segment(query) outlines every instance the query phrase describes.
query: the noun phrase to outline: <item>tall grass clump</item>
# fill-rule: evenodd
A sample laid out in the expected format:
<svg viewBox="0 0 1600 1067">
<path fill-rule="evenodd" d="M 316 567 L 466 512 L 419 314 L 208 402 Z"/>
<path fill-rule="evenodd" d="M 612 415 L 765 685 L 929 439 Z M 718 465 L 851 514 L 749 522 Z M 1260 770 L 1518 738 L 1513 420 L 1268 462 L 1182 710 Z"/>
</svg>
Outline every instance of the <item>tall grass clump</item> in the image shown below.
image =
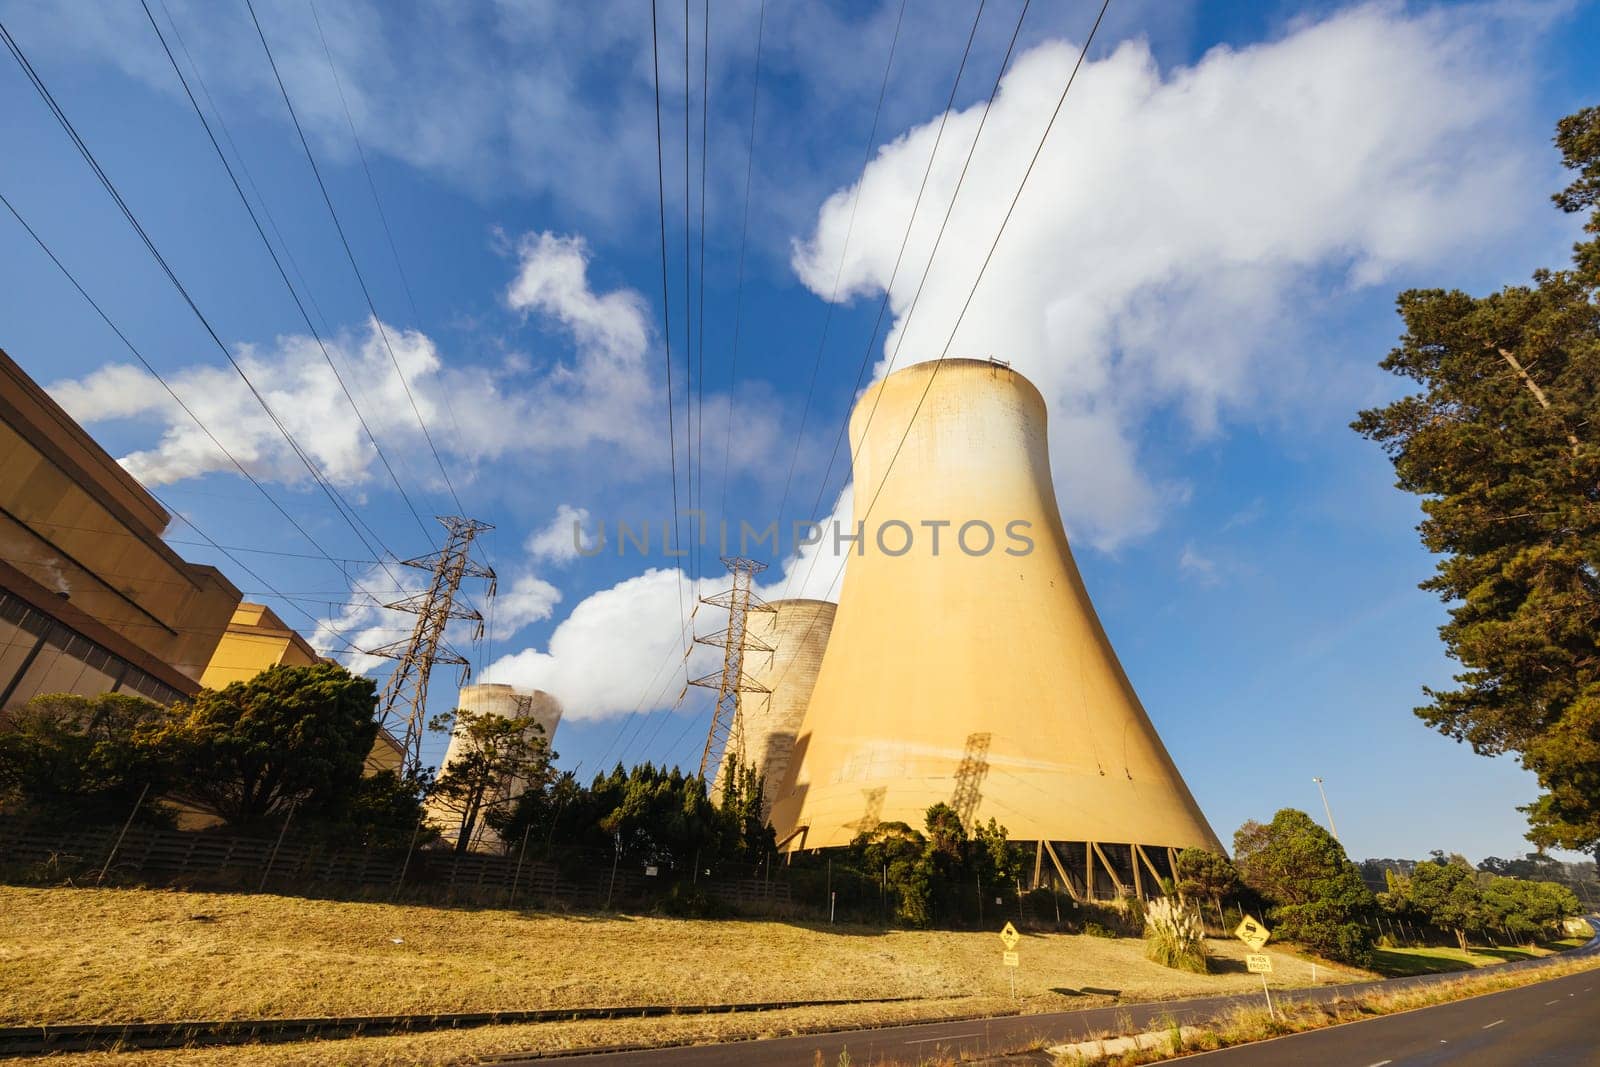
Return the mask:
<svg viewBox="0 0 1600 1067">
<path fill-rule="evenodd" d="M 1204 974 L 1208 972 L 1203 923 L 1197 908 L 1174 897 L 1164 897 L 1153 901 L 1147 906 L 1144 918 L 1146 957 L 1167 967 Z"/>
</svg>

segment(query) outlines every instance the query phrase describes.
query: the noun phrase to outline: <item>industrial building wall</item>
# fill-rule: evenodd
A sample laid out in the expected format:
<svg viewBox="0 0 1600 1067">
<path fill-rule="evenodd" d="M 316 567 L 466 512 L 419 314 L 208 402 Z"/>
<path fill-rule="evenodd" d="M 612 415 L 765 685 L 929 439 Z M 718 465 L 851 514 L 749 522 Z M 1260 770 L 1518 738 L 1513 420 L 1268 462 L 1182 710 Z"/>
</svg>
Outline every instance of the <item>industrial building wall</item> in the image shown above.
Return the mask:
<svg viewBox="0 0 1600 1067">
<path fill-rule="evenodd" d="M 186 694 L 168 682 L 173 679 L 170 670 L 153 673 L 138 663 L 158 671 L 158 666 L 140 657 L 130 660 L 6 590 L 0 588 L 0 710 L 18 707 L 38 695 L 65 692 L 93 695 L 105 692 L 125 692 L 168 705 Z"/>
<path fill-rule="evenodd" d="M 236 609 L 201 678 L 202 684 L 208 688 L 219 689 L 235 681 L 245 681 L 271 666 L 310 666 L 320 659 L 306 640 L 288 626 L 265 605 L 242 602 Z"/>
<path fill-rule="evenodd" d="M 1070 553 L 1051 479 L 1043 398 L 1020 374 L 987 361 L 948 360 L 895 372 L 858 401 L 850 427 L 858 501 L 874 499 L 863 553 L 849 556 L 829 645 L 797 739 L 790 773 L 773 808 L 774 828 L 790 849 L 838 846 L 882 822 L 901 821 L 920 828 L 929 804 L 951 802 L 969 822 L 997 818 L 1013 840 L 1127 843 L 1158 847 L 1220 846 L 1147 716 L 1110 646 Z M 875 532 L 890 521 L 907 524 L 913 543 L 899 555 L 906 532 L 891 527 L 881 550 Z M 970 529 L 963 549 L 958 528 L 969 522 L 987 523 L 996 541 L 986 552 L 981 526 Z M 1015 521 L 1031 540 L 1027 549 L 1006 534 Z M 938 522 L 948 523 L 936 549 L 929 533 Z M 882 394 L 869 426 L 865 418 Z"/>
<path fill-rule="evenodd" d="M 10 569 L 0 573 L 3 588 L 27 600 L 36 587 L 117 636 L 121 642 L 172 668 L 186 680 L 176 688 L 194 691 L 239 600 L 239 591 L 214 568 L 188 563 L 160 539 L 170 516 L 4 353 L 0 354 L 0 556 Z M 51 603 L 38 609 L 55 615 Z M 63 610 L 61 623 L 72 625 Z"/>
</svg>

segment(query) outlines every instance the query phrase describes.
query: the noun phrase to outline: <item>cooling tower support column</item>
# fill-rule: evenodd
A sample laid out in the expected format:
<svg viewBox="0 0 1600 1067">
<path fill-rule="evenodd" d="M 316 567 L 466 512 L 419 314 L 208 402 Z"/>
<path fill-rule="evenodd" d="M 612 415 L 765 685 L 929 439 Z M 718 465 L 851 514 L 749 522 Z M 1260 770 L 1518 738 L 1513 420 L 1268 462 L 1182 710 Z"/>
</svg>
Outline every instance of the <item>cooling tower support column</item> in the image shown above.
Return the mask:
<svg viewBox="0 0 1600 1067">
<path fill-rule="evenodd" d="M 699 768 L 699 776 L 704 780 L 710 772 L 716 774 L 720 786 L 724 766 L 736 771 L 746 764 L 743 723 L 740 715 L 741 695 L 746 692 L 769 693 L 768 687 L 748 677 L 743 670 L 746 650 L 772 651 L 772 647 L 748 632 L 749 612 L 769 612 L 774 610 L 752 593 L 753 576 L 766 568 L 765 564 L 742 557 L 722 557 L 732 577 L 732 588 L 722 593 L 702 599 L 702 603 L 727 609 L 727 627 L 721 632 L 695 638 L 697 643 L 721 647 L 724 653 L 722 669 L 718 673 L 691 680 L 689 684 L 717 690 L 716 704 Z"/>
</svg>

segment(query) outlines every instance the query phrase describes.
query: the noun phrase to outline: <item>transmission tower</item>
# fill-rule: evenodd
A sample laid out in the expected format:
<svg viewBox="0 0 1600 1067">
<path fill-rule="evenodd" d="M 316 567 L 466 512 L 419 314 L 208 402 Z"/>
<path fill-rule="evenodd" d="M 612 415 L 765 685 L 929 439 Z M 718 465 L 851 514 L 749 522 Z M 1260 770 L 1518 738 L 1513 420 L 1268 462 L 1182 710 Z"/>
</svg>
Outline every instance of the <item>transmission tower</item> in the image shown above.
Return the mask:
<svg viewBox="0 0 1600 1067">
<path fill-rule="evenodd" d="M 727 609 L 727 625 L 724 631 L 694 638 L 697 643 L 720 647 L 725 651 L 720 672 L 691 680 L 689 684 L 717 690 L 716 705 L 699 768 L 699 775 L 704 780 L 710 772 L 721 781 L 725 769 L 742 767 L 745 761 L 744 726 L 740 713 L 742 692 L 769 693 L 770 689 L 746 676 L 743 670 L 744 654 L 747 650 L 772 651 L 771 646 L 749 634 L 747 628 L 748 613 L 752 611 L 770 612 L 775 610 L 753 594 L 753 576 L 766 568 L 765 564 L 745 558 L 728 556 L 721 559 L 732 575 L 732 589 L 701 599 L 701 603 Z"/>
<path fill-rule="evenodd" d="M 381 727 L 392 735 L 403 734 L 402 747 L 407 771 L 415 772 L 421 768 L 421 744 L 426 728 L 427 695 L 432 667 L 438 663 L 462 667 L 462 685 L 470 675 L 470 662 L 445 641 L 445 629 L 454 618 L 476 621 L 480 637 L 484 623 L 479 611 L 454 605 L 463 578 L 487 579 L 490 598 L 496 594 L 496 577 L 492 568 L 478 564 L 469 558 L 470 545 L 479 533 L 493 529 L 493 525 L 458 516 L 442 516 L 437 519 L 449 531 L 445 545 L 435 553 L 402 561 L 402 565 L 432 572 L 428 589 L 384 606 L 391 609 L 414 614 L 418 617 L 409 639 L 368 650 L 367 654 L 399 660 L 385 685 L 379 701 Z"/>
</svg>

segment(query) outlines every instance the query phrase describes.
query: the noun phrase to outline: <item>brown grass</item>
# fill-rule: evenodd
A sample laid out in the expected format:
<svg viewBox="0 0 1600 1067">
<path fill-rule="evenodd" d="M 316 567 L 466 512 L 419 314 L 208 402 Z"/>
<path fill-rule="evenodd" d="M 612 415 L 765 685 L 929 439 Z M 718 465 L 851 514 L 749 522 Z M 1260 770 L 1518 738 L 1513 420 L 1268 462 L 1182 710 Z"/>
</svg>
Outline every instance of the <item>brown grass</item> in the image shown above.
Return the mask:
<svg viewBox="0 0 1600 1067">
<path fill-rule="evenodd" d="M 1012 1007 L 998 938 L 993 933 L 880 931 L 762 921 L 703 921 L 617 916 L 601 917 L 338 902 L 256 895 L 115 889 L 0 889 L 0 1025 L 505 1010 L 552 1007 L 882 997 L 970 998 L 971 1011 Z M 1144 959 L 1140 941 L 1049 935 L 1024 938 L 1016 983 L 1023 1010 L 1054 1010 L 1094 1002 L 1074 993 L 1085 986 L 1119 990 L 1124 999 L 1154 999 L 1252 989 L 1259 983 L 1243 970 L 1243 945 L 1211 941 L 1214 975 L 1175 972 Z M 1275 980 L 1287 986 L 1310 982 L 1309 962 L 1279 951 Z M 1321 966 L 1322 981 L 1351 980 L 1358 972 Z"/>
</svg>

